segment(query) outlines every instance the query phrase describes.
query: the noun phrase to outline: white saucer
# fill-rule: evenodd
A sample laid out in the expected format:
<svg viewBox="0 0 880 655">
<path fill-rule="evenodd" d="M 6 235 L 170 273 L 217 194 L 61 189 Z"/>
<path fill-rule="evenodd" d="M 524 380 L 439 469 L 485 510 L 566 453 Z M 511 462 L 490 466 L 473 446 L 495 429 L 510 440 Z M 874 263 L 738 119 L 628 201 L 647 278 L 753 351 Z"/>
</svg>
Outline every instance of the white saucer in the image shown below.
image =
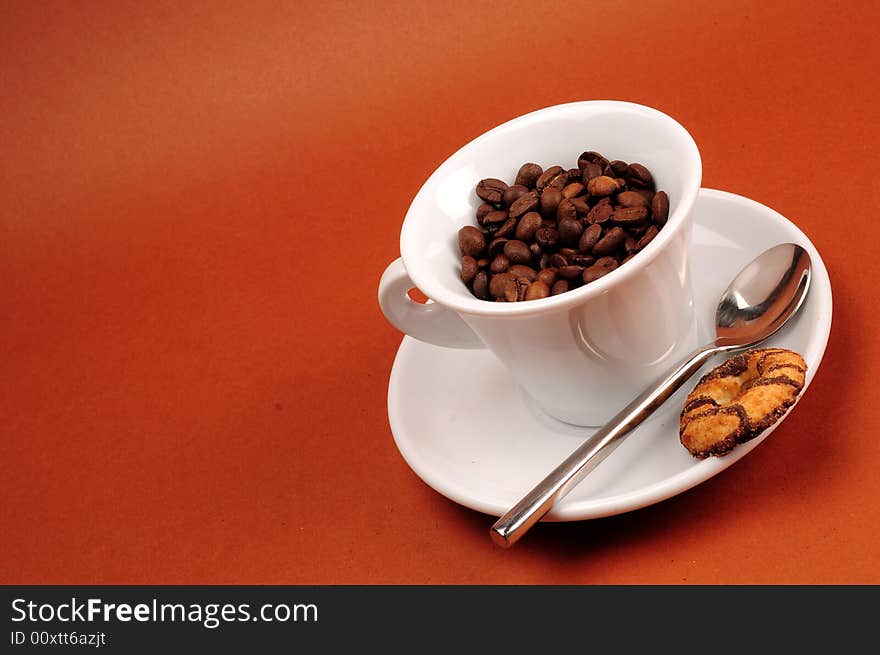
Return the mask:
<svg viewBox="0 0 880 655">
<path fill-rule="evenodd" d="M 595 430 L 563 424 L 543 414 L 509 379 L 499 361 L 489 351 L 442 348 L 404 337 L 391 370 L 388 397 L 389 422 L 400 453 L 416 474 L 438 492 L 468 508 L 500 517 Z M 830 332 L 832 304 L 830 283 L 823 261 L 811 242 L 796 226 L 775 211 L 747 198 L 716 190 L 702 189 L 696 207 L 691 257 L 697 315 L 703 342 L 713 333 L 715 303 L 734 275 L 761 251 L 781 242 L 795 242 L 808 250 L 813 268 L 810 293 L 799 313 L 765 345 L 785 347 L 801 353 L 808 365 L 804 393 L 820 365 Z M 698 373 L 631 435 L 544 518 L 559 521 L 584 520 L 626 512 L 670 498 L 714 476 L 750 452 L 783 421 L 723 457 L 698 460 L 689 455 L 678 440 L 678 417 L 683 399 L 702 373 Z M 718 357 L 705 365 L 704 371 L 721 362 Z"/>
</svg>

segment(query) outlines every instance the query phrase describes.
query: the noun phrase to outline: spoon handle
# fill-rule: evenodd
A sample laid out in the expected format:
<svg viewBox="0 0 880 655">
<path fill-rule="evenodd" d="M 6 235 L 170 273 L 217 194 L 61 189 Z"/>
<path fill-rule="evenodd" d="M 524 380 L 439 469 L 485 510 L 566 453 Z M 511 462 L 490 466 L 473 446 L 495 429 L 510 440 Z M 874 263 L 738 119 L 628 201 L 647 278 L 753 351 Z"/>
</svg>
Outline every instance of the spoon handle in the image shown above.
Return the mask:
<svg viewBox="0 0 880 655">
<path fill-rule="evenodd" d="M 713 355 L 728 348 L 713 343 L 700 348 L 689 355 L 665 377 L 647 389 L 581 445 L 575 451 L 496 522 L 490 530 L 490 535 L 495 543 L 504 547 L 512 546 L 525 532 L 548 512 L 554 504 L 572 489 L 622 442 L 622 438 L 654 412 Z"/>
</svg>

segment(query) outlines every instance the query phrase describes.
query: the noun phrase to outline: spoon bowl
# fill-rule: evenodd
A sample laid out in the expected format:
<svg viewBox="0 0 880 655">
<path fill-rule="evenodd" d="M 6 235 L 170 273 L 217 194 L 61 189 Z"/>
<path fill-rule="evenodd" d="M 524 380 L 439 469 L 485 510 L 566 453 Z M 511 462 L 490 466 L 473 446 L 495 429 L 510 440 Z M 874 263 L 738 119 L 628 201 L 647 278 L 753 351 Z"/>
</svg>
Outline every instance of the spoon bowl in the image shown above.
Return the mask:
<svg viewBox="0 0 880 655">
<path fill-rule="evenodd" d="M 621 443 L 624 437 L 658 408 L 713 355 L 723 352 L 745 349 L 756 345 L 776 333 L 801 307 L 808 293 L 811 277 L 811 263 L 808 253 L 801 247 L 792 243 L 784 243 L 770 248 L 758 256 L 737 274 L 721 297 L 716 310 L 716 336 L 714 341 L 696 350 L 665 377 L 647 389 L 588 439 L 492 526 L 490 536 L 496 544 L 507 547 L 512 545 Z"/>
</svg>

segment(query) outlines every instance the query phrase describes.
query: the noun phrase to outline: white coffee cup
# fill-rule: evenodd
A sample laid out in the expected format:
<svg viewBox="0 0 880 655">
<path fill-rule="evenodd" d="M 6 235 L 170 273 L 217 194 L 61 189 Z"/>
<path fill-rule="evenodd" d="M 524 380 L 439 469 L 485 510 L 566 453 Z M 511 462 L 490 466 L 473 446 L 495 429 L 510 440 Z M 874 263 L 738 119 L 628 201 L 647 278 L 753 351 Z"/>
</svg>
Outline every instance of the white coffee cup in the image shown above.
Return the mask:
<svg viewBox="0 0 880 655">
<path fill-rule="evenodd" d="M 400 235 L 400 258 L 389 264 L 380 281 L 378 295 L 381 308 L 389 322 L 411 337 L 443 347 L 490 349 L 521 388 L 551 417 L 580 426 L 602 425 L 675 362 L 697 346 L 689 264 L 693 212 L 703 172 L 698 147 L 685 129 L 668 115 L 646 106 L 616 101 L 584 101 L 549 107 L 515 118 L 479 136 L 452 155 L 425 181 L 407 212 Z M 670 203 L 669 219 L 656 237 L 634 258 L 598 280 L 558 296 L 514 303 L 496 303 L 475 298 L 461 280 L 457 233 L 462 226 L 475 224 L 475 209 L 481 202 L 473 190 L 480 179 L 492 177 L 511 182 L 524 162 L 574 167 L 581 151 L 596 150 L 611 159 L 642 163 L 652 172 L 658 189 L 666 190 Z M 415 286 L 431 300 L 425 304 L 414 302 L 407 294 Z"/>
</svg>

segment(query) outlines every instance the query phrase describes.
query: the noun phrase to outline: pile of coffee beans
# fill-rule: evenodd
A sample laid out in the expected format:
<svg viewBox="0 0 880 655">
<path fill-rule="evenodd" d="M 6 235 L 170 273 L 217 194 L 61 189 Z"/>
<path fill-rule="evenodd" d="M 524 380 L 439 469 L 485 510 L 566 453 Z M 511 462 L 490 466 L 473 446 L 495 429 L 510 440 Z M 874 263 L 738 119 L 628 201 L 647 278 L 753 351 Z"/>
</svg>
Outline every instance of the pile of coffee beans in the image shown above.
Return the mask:
<svg viewBox="0 0 880 655">
<path fill-rule="evenodd" d="M 607 159 L 598 152 L 586 151 L 579 156 L 576 168 L 567 169 L 558 164 L 545 169 L 534 163 L 523 163 L 511 185 L 494 178 L 483 179 L 476 186 L 476 194 L 483 201 L 476 211 L 476 225 L 463 226 L 458 233 L 461 256 L 461 279 L 478 299 L 506 302 L 539 299 L 569 291 L 594 281 L 631 259 L 655 237 L 666 222 L 669 214 L 669 200 L 665 191 L 657 191 L 651 172 L 641 164 Z"/>
</svg>

